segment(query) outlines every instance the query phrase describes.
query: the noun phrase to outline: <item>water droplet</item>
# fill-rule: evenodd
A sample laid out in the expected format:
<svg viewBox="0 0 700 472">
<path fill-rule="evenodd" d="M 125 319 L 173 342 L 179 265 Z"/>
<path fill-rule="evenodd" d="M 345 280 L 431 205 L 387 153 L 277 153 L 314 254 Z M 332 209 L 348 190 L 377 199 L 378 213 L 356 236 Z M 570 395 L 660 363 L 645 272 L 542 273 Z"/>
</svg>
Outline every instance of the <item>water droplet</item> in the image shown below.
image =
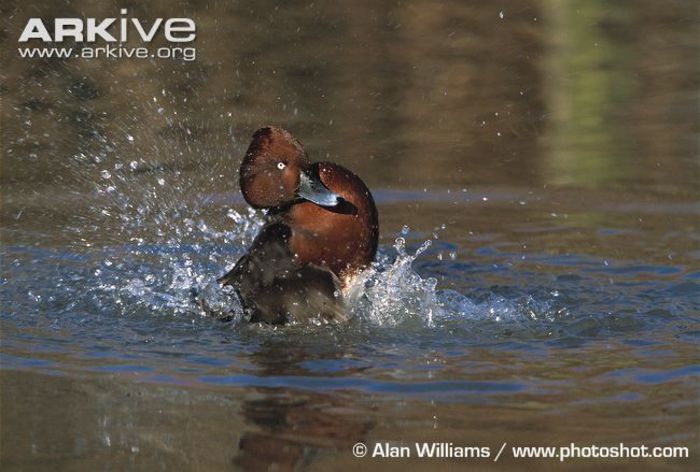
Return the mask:
<svg viewBox="0 0 700 472">
<path fill-rule="evenodd" d="M 134 142 L 134 138 L 131 134 L 127 134 L 126 136 L 128 141 L 133 143 Z"/>
<path fill-rule="evenodd" d="M 110 179 L 111 177 L 111 173 L 107 170 L 102 170 L 100 174 L 103 179 Z"/>
</svg>

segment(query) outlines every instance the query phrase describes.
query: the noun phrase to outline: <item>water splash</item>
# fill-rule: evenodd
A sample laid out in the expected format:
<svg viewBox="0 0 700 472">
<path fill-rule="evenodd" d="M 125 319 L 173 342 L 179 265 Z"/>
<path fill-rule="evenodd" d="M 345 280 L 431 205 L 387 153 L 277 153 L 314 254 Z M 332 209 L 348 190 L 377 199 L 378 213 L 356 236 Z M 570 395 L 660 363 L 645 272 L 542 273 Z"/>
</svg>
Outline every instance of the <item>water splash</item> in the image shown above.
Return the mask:
<svg viewBox="0 0 700 472">
<path fill-rule="evenodd" d="M 99 247 L 89 244 L 82 251 L 89 259 L 74 268 L 66 267 L 55 285 L 63 291 L 67 309 L 120 317 L 148 316 L 164 316 L 194 320 L 213 316 L 240 324 L 245 318 L 240 302 L 230 287 L 221 287 L 215 279 L 232 266 L 245 251 L 265 221 L 261 214 L 252 210 L 242 213 L 232 208 L 221 207 L 218 214 L 221 219 L 228 221 L 231 227 L 225 230 L 212 229 L 203 218 L 168 219 L 167 214 L 159 213 L 160 225 L 169 225 L 167 233 L 153 232 L 151 240 L 137 239 L 124 244 Z M 414 267 L 415 260 L 432 249 L 433 240 L 426 240 L 412 251 L 406 247 L 407 227 L 390 248 L 381 248 L 376 262 L 347 288 L 346 297 L 352 325 L 372 327 L 412 329 L 441 329 L 480 320 L 525 328 L 551 321 L 566 314 L 566 310 L 555 306 L 550 300 L 556 297 L 535 295 L 505 296 L 493 294 L 485 300 L 473 300 L 456 291 L 439 289 L 437 278 L 421 276 Z M 44 287 L 38 286 L 29 291 L 35 297 L 40 296 Z M 123 234 L 130 235 L 131 225 L 122 228 Z M 190 214 L 197 216 L 199 209 L 192 206 Z"/>
<path fill-rule="evenodd" d="M 171 118 L 161 100 L 157 99 L 153 115 L 179 136 L 148 135 L 148 129 L 131 122 L 116 127 L 122 134 L 100 135 L 98 146 L 88 147 L 73 155 L 69 165 L 75 182 L 81 183 L 80 189 L 72 189 L 73 198 L 87 201 L 63 229 L 70 243 L 64 258 L 82 258 L 84 263 L 69 267 L 63 266 L 55 285 L 63 291 L 66 307 L 122 317 L 161 315 L 197 319 L 212 313 L 238 323 L 244 318 L 239 301 L 229 289 L 222 289 L 215 279 L 236 263 L 265 223 L 264 215 L 251 209 L 243 210 L 232 207 L 242 202 L 237 194 L 201 194 L 203 178 L 207 187 L 228 190 L 236 180 L 235 161 L 227 156 L 242 154 L 231 132 L 224 143 L 191 139 L 192 129 L 207 128 Z M 374 327 L 441 328 L 447 324 L 478 319 L 504 323 L 548 320 L 553 309 L 548 297 L 492 297 L 486 300 L 475 301 L 458 292 L 439 289 L 437 278 L 421 276 L 414 267 L 415 260 L 432 250 L 433 239 L 425 240 L 410 250 L 407 241 L 411 230 L 406 225 L 392 246 L 380 248 L 377 261 L 354 281 L 345 294 L 353 323 Z M 189 167 L 206 162 L 206 172 L 185 172 Z M 48 288 L 37 286 L 30 291 L 33 297 L 41 296 Z M 42 298 L 42 304 L 62 297 L 52 294 Z M 443 261 L 441 251 L 436 258 Z"/>
<path fill-rule="evenodd" d="M 540 331 L 547 331 L 550 324 L 570 315 L 565 303 L 558 300 L 559 292 L 507 296 L 492 294 L 485 300 L 473 300 L 457 291 L 438 288 L 438 280 L 433 277 L 421 277 L 414 267 L 414 262 L 433 245 L 433 240 L 426 240 L 412 253 L 407 250 L 405 237 L 409 230 L 405 226 L 402 235 L 395 239 L 394 250 L 396 255 L 381 253 L 377 261 L 363 276 L 356 279 L 349 289 L 349 309 L 355 317 L 376 326 L 393 327 L 400 326 L 405 327 L 442 328 L 477 321 L 488 321 L 506 326 L 511 330 L 518 328 L 529 331 L 534 327 Z"/>
<path fill-rule="evenodd" d="M 355 316 L 381 326 L 396 326 L 400 324 L 434 326 L 433 317 L 442 315 L 442 309 L 436 295 L 437 280 L 431 277 L 424 279 L 413 269 L 412 263 L 432 245 L 432 240 L 427 240 L 412 254 L 407 252 L 404 235 L 395 239 L 394 247 L 397 256 L 392 260 L 390 255 L 380 253 L 378 260 L 368 271 L 356 280 L 349 290 L 349 303 L 351 313 Z"/>
</svg>

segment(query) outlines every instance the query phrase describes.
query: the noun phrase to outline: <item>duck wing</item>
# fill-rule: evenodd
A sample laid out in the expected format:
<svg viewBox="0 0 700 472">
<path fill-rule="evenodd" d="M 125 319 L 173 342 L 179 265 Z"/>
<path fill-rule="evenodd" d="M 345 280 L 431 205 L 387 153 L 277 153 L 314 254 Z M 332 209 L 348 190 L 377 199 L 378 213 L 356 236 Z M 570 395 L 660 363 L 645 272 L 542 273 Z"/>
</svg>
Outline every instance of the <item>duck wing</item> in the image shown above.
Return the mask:
<svg viewBox="0 0 700 472">
<path fill-rule="evenodd" d="M 269 285 L 280 272 L 284 273 L 294 269 L 293 255 L 287 245 L 292 232 L 287 225 L 280 223 L 265 225 L 253 242 L 247 254 L 241 257 L 232 269 L 217 280 L 220 284 L 235 286 L 245 281 L 263 286 Z"/>
<path fill-rule="evenodd" d="M 291 234 L 290 228 L 282 223 L 274 223 L 264 227 L 254 241 L 247 254 L 242 257 L 231 270 L 218 280 L 223 285 L 230 285 L 235 288 L 245 308 L 249 313 L 252 321 L 262 321 L 274 324 L 280 324 L 294 320 L 300 322 L 316 317 L 329 321 L 347 321 L 339 280 L 335 274 L 329 270 L 313 264 L 299 265 L 288 245 Z"/>
</svg>

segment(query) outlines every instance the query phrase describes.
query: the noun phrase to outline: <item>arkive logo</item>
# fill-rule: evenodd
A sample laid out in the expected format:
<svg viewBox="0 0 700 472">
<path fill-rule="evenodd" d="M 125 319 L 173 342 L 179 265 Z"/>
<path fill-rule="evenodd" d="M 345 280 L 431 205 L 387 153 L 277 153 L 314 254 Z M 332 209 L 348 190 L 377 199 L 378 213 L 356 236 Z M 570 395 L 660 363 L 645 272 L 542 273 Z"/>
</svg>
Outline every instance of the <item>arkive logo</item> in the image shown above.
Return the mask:
<svg viewBox="0 0 700 472">
<path fill-rule="evenodd" d="M 41 18 L 30 18 L 27 23 L 18 41 L 22 43 L 34 39 L 39 39 L 45 42 L 62 42 L 68 39 L 73 39 L 78 42 L 95 42 L 98 37 L 107 42 L 126 42 L 134 32 L 145 43 L 151 42 L 162 28 L 166 41 L 178 43 L 194 41 L 196 34 L 196 26 L 192 18 L 172 18 L 165 20 L 161 18 L 155 19 L 149 28 L 137 18 L 105 18 L 99 22 L 94 18 L 88 18 L 84 20 L 80 18 L 54 18 L 53 37 Z M 115 24 L 119 25 L 118 37 L 114 36 L 111 31 Z M 121 15 L 127 15 L 127 9 L 121 9 Z"/>
<path fill-rule="evenodd" d="M 53 25 L 36 16 L 28 20 L 17 42 L 24 46 L 17 49 L 21 58 L 70 58 L 93 59 L 99 58 L 180 59 L 187 61 L 196 60 L 196 51 L 194 47 L 183 47 L 178 45 L 193 42 L 196 38 L 196 26 L 193 19 L 181 17 L 175 18 L 159 18 L 149 21 L 143 21 L 138 18 L 128 17 L 128 9 L 122 8 L 119 13 L 123 16 L 99 19 L 93 18 L 53 18 Z M 132 47 L 126 45 L 127 41 L 136 40 L 147 45 L 157 38 L 162 38 L 171 45 L 167 47 L 151 48 L 142 46 Z M 46 45 L 39 47 L 26 47 L 29 41 L 38 40 Z M 96 42 L 105 43 L 102 47 L 94 46 Z M 72 47 L 72 41 L 77 45 Z"/>
</svg>

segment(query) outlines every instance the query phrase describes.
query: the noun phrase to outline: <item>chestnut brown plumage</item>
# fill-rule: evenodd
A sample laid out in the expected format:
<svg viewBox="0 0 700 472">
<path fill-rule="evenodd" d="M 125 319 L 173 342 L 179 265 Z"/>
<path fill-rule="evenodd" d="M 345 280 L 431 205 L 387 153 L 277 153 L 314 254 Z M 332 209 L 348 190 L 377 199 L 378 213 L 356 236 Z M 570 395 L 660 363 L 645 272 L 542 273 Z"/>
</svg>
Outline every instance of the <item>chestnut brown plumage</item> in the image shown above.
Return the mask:
<svg viewBox="0 0 700 472">
<path fill-rule="evenodd" d="M 247 252 L 228 273 L 219 280 L 222 284 L 234 286 L 252 321 L 283 323 L 294 320 L 301 321 L 317 316 L 327 320 L 344 321 L 346 316 L 342 293 L 352 277 L 368 267 L 376 255 L 378 239 L 378 214 L 370 191 L 358 176 L 342 166 L 328 162 L 311 163 L 301 143 L 285 130 L 277 127 L 265 127 L 255 132 L 240 169 L 240 187 L 246 201 L 253 207 L 268 210 L 268 221 Z"/>
</svg>

